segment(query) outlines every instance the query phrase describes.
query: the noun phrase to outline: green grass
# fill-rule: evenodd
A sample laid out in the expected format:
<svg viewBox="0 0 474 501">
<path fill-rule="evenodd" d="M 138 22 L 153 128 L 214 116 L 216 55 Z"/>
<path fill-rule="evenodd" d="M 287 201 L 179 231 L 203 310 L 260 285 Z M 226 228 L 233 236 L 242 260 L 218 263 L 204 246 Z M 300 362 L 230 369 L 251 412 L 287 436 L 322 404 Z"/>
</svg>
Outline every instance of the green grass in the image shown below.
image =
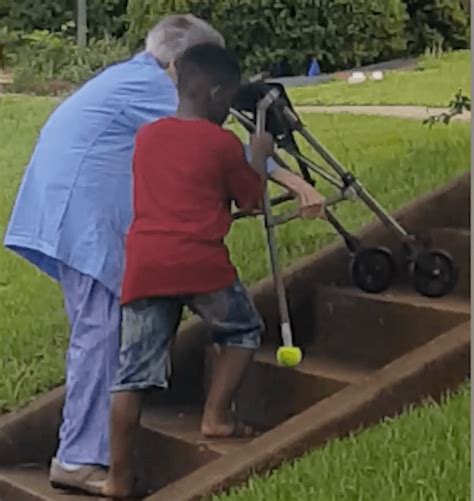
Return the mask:
<svg viewBox="0 0 474 501">
<path fill-rule="evenodd" d="M 346 116 L 320 116 L 310 115 L 305 117 L 309 127 L 338 158 L 349 166 L 388 209 L 394 209 L 421 194 L 442 185 L 454 176 L 469 169 L 469 128 L 467 124 L 454 123 L 447 127 L 435 127 L 431 131 L 417 122 L 394 119 Z M 67 329 L 60 292 L 57 286 L 25 262 L 0 248 L 0 408 L 5 410 L 23 404 L 37 394 L 63 381 L 64 352 L 67 342 Z M 0 232 L 3 234 L 17 189 L 40 127 L 54 105 L 54 100 L 31 98 L 4 98 L 0 103 L 0 200 Z M 260 221 L 248 220 L 235 224 L 229 239 L 232 256 L 246 283 L 254 282 L 267 274 L 267 259 Z M 279 229 L 279 243 L 283 263 L 287 264 L 306 254 L 311 253 L 335 239 L 334 232 L 323 222 L 294 221 Z M 351 229 L 359 227 L 372 217 L 360 204 L 339 207 L 338 213 Z"/>
<path fill-rule="evenodd" d="M 388 420 L 377 426 L 345 439 L 332 441 L 325 447 L 314 451 L 294 463 L 285 464 L 273 473 L 260 478 L 254 477 L 243 488 L 234 490 L 228 494 L 214 497 L 213 501 L 291 501 L 468 501 L 470 493 L 470 386 L 465 386 L 462 390 L 440 405 L 424 405 L 394 420 Z"/>
<path fill-rule="evenodd" d="M 437 107 L 446 107 L 460 88 L 465 94 L 470 95 L 471 56 L 470 51 L 460 51 L 443 55 L 439 58 L 431 57 L 425 57 L 421 59 L 417 71 L 394 71 L 386 73 L 384 81 L 378 82 L 367 81 L 361 84 L 352 86 L 345 81 L 341 81 L 301 88 L 289 89 L 289 95 L 294 104 L 303 105 L 419 105 Z"/>
<path fill-rule="evenodd" d="M 35 395 L 50 388 L 62 380 L 64 352 L 67 343 L 65 317 L 57 286 L 34 268 L 7 252 L 1 247 L 0 255 L 0 411 L 26 402 Z M 52 109 L 52 100 L 40 98 L 8 98 L 0 99 L 0 199 L 0 232 L 2 237 L 24 168 L 27 163 L 40 127 Z"/>
</svg>

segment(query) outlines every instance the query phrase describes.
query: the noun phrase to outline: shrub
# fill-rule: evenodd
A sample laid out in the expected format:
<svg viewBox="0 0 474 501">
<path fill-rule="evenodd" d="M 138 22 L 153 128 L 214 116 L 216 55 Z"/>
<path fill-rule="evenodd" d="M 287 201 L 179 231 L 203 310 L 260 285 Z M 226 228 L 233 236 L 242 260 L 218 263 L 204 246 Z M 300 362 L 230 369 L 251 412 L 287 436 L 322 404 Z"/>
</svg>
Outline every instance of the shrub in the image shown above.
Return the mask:
<svg viewBox="0 0 474 501">
<path fill-rule="evenodd" d="M 434 50 L 465 49 L 470 47 L 470 36 L 469 32 L 470 26 L 469 18 L 470 14 L 469 3 L 464 0 L 404 0 L 409 16 L 409 20 L 407 24 L 407 33 L 408 47 L 411 53 L 421 53 L 426 50 Z"/>
<path fill-rule="evenodd" d="M 242 62 L 244 69 L 251 73 L 266 70 L 274 63 L 286 59 L 297 72 L 305 71 L 308 60 L 313 56 L 317 57 L 323 70 L 339 69 L 371 62 L 389 57 L 399 53 L 405 49 L 404 29 L 406 17 L 405 9 L 400 0 L 259 0 L 161 0 L 128 0 L 129 38 L 134 49 L 141 43 L 147 31 L 159 18 L 172 13 L 192 13 L 207 20 L 225 36 L 228 46 L 236 52 Z"/>
<path fill-rule="evenodd" d="M 73 38 L 62 33 L 53 33 L 38 30 L 22 37 L 22 44 L 18 52 L 18 62 L 15 69 L 14 78 L 11 90 L 15 92 L 29 92 L 37 94 L 52 94 L 61 93 L 70 89 L 75 85 L 82 83 L 107 66 L 129 56 L 129 50 L 123 41 L 110 37 L 102 39 L 91 39 L 87 47 L 83 48 L 77 46 Z"/>
<path fill-rule="evenodd" d="M 51 32 L 59 31 L 61 26 L 75 20 L 75 0 L 0 0 L 0 17 L 2 26 L 6 26 L 12 30 L 27 32 L 38 30 L 47 30 Z M 89 33 L 91 37 L 102 37 L 106 34 L 120 37 L 126 31 L 125 16 L 127 0 L 88 0 L 88 7 Z"/>
<path fill-rule="evenodd" d="M 10 30 L 5 26 L 0 27 L 0 70 L 4 70 L 6 66 L 10 66 L 14 64 L 16 60 L 15 55 L 15 50 L 19 42 L 20 38 L 19 34 L 15 31 Z"/>
</svg>

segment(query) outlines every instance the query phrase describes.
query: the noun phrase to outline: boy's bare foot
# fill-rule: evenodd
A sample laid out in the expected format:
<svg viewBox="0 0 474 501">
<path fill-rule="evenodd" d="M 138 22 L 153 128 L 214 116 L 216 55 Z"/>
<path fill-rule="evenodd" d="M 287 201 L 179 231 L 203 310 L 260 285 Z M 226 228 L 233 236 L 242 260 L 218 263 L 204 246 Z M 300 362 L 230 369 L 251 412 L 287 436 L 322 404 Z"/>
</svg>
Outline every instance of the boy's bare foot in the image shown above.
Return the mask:
<svg viewBox="0 0 474 501">
<path fill-rule="evenodd" d="M 245 371 L 253 358 L 254 351 L 245 348 L 235 347 L 225 347 L 217 351 L 217 357 L 213 367 L 210 387 L 205 406 L 201 426 L 201 433 L 207 438 L 242 438 L 254 436 L 254 431 L 249 427 L 237 422 L 231 411 L 232 400 L 239 386 Z"/>
<path fill-rule="evenodd" d="M 212 422 L 209 420 L 203 419 L 201 426 L 201 434 L 207 438 L 250 438 L 258 435 L 253 428 L 240 422 L 231 420 L 228 422 Z"/>
</svg>

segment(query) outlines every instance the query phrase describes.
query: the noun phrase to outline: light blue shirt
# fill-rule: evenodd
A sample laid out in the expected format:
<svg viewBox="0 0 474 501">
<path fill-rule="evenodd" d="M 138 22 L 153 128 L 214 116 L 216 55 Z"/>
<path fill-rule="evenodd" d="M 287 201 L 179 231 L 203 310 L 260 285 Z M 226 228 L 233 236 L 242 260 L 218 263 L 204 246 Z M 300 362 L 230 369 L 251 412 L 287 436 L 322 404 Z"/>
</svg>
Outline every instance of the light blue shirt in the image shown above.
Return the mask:
<svg viewBox="0 0 474 501">
<path fill-rule="evenodd" d="M 98 280 L 115 294 L 119 295 L 124 263 L 124 241 L 132 216 L 132 159 L 135 135 L 139 128 L 145 124 L 175 113 L 178 100 L 174 83 L 149 53 L 140 53 L 130 60 L 111 66 L 81 87 L 78 91 L 59 105 L 49 118 L 43 128 L 21 184 L 4 240 L 5 246 L 40 268 L 53 279 L 58 280 L 58 261 Z M 271 161 L 267 167 L 270 174 L 277 166 Z"/>
</svg>

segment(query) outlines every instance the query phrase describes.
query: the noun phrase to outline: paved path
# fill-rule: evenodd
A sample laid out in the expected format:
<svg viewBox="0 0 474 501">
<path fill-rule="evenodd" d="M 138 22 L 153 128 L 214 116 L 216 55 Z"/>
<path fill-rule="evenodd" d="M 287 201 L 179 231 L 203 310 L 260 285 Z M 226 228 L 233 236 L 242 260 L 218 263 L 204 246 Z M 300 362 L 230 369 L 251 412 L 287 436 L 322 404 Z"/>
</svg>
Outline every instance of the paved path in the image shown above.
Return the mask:
<svg viewBox="0 0 474 501">
<path fill-rule="evenodd" d="M 332 73 L 323 74 L 313 77 L 303 76 L 299 76 L 275 78 L 269 78 L 269 80 L 283 84 L 286 87 L 297 87 L 312 86 L 324 83 L 326 83 L 335 79 L 345 79 L 354 71 L 361 71 L 365 72 L 379 70 L 387 71 L 400 70 L 408 70 L 416 68 L 417 64 L 417 60 L 404 58 L 370 65 L 349 70 L 345 70 Z"/>
<path fill-rule="evenodd" d="M 431 108 L 420 106 L 295 106 L 297 113 L 347 113 L 361 115 L 371 115 L 403 118 L 408 119 L 422 120 L 432 115 L 436 115 L 450 111 L 446 108 Z M 452 118 L 453 120 L 470 121 L 471 117 L 471 112 L 465 112 Z"/>
</svg>

